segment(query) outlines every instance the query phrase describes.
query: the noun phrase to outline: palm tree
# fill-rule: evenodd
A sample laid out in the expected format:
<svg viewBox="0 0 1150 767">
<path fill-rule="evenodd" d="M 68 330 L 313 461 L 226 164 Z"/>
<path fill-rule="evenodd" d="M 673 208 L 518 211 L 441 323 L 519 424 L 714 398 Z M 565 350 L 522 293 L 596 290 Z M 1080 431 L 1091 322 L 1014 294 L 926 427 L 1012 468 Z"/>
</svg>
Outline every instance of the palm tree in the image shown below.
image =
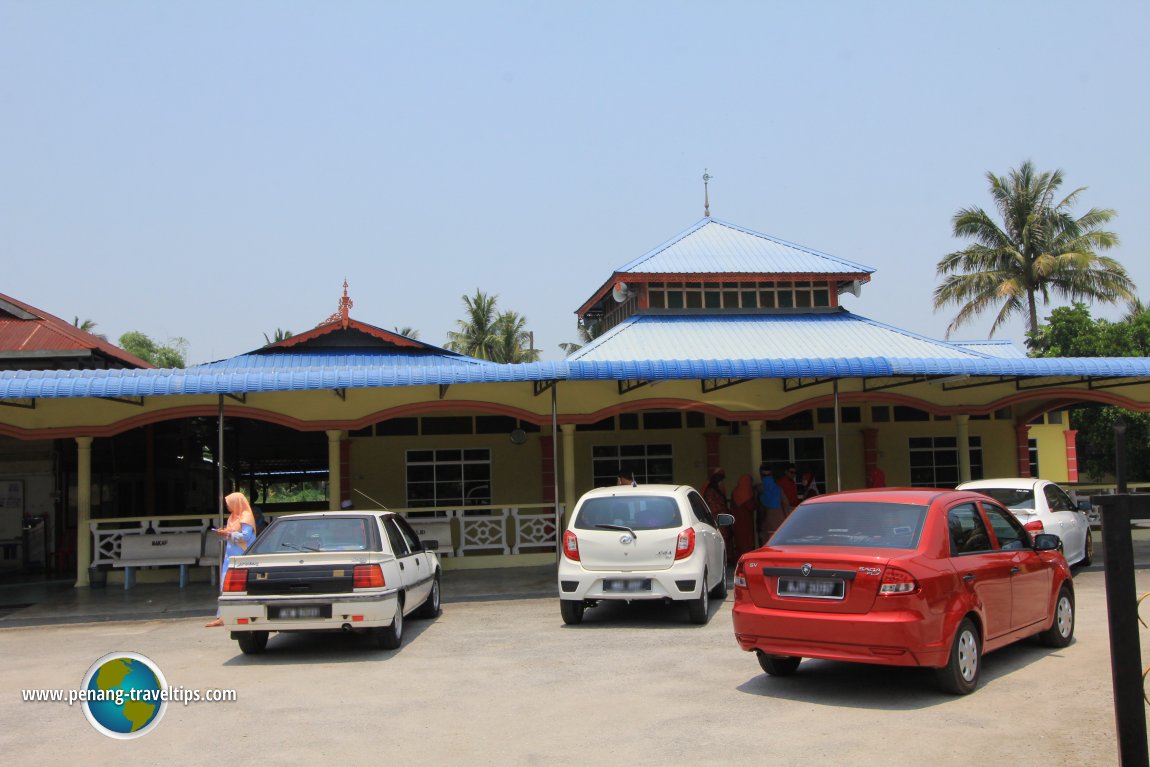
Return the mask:
<svg viewBox="0 0 1150 767">
<path fill-rule="evenodd" d="M 1099 228 L 1117 215 L 1113 210 L 1092 208 L 1078 219 L 1069 212 L 1086 187 L 1080 187 L 1056 202 L 1056 195 L 1064 179 L 1061 171 L 1037 173 L 1029 160 L 1002 178 L 987 172 L 991 195 L 1002 220 L 1001 226 L 982 208 L 963 208 L 953 218 L 954 237 L 975 240 L 972 245 L 943 257 L 937 264 L 937 275 L 947 277 L 934 291 L 934 310 L 953 302 L 961 307 L 946 330 L 946 335 L 989 308 L 997 308 L 997 315 L 989 333 L 990 337 L 1015 313 L 1026 316 L 1028 336 L 1038 331 L 1037 296 L 1048 306 L 1052 293 L 1074 302 L 1089 300 L 1110 303 L 1134 298 L 1135 285 L 1119 262 L 1096 253 L 1119 244 L 1117 235 Z"/>
<path fill-rule="evenodd" d="M 93 332 L 97 324 L 95 321 L 88 319 L 81 321 L 78 316 L 74 316 L 74 326 L 81 330 L 81 331 L 89 333 L 102 340 L 107 341 L 107 337 L 102 334 L 97 334 Z"/>
<path fill-rule="evenodd" d="M 513 311 L 508 311 L 499 315 L 495 325 L 495 335 L 491 359 L 497 362 L 512 363 L 538 362 L 540 351 L 533 348 L 531 333 L 526 330 L 526 318 Z"/>
<path fill-rule="evenodd" d="M 403 328 L 395 327 L 394 332 L 398 334 L 417 341 L 419 336 L 419 331 L 408 326 L 401 327 Z"/>
<path fill-rule="evenodd" d="M 461 296 L 465 306 L 465 318 L 457 321 L 458 331 L 448 331 L 447 349 L 483 360 L 493 360 L 492 351 L 496 342 L 496 325 L 499 319 L 496 307 L 498 296 L 489 296 L 477 289 L 474 296 Z"/>
<path fill-rule="evenodd" d="M 269 338 L 268 334 L 264 333 L 266 343 L 265 346 L 271 345 L 290 338 L 294 335 L 292 331 L 277 328 L 274 333 L 273 337 Z"/>
<path fill-rule="evenodd" d="M 602 321 L 598 320 L 589 324 L 580 323 L 577 327 L 577 330 L 580 342 L 563 342 L 558 345 L 564 351 L 565 355 L 569 356 L 599 336 L 602 332 Z"/>
</svg>

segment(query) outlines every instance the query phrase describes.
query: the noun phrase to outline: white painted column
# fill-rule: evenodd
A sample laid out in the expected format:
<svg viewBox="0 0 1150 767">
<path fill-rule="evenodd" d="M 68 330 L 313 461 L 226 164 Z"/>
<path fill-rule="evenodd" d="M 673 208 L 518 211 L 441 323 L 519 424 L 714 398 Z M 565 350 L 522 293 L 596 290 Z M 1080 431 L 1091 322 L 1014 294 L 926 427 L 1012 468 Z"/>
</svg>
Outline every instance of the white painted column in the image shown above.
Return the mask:
<svg viewBox="0 0 1150 767">
<path fill-rule="evenodd" d="M 76 587 L 89 586 L 89 569 L 92 559 L 92 533 L 90 528 L 92 496 L 91 450 L 93 437 L 75 437 L 78 448 L 77 473 L 77 539 L 76 543 L 77 573 Z"/>
<path fill-rule="evenodd" d="M 955 416 L 957 431 L 957 444 L 959 464 L 959 482 L 963 483 L 971 481 L 971 470 L 969 444 L 969 415 L 964 414 Z"/>
<path fill-rule="evenodd" d="M 577 501 L 575 481 L 575 435 L 576 429 L 575 424 L 560 424 L 562 435 L 563 486 L 565 510 L 565 516 L 569 519 Z"/>
<path fill-rule="evenodd" d="M 329 510 L 339 510 L 341 487 L 341 460 L 340 449 L 343 432 L 339 430 L 326 430 L 328 441 L 329 483 Z"/>
</svg>

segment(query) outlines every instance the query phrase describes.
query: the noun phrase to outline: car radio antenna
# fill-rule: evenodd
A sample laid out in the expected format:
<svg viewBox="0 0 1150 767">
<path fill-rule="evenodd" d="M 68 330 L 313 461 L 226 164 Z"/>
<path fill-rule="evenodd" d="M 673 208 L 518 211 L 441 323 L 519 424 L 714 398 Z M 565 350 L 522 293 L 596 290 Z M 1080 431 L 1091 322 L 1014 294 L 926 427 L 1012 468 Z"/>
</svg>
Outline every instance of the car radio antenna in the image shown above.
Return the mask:
<svg viewBox="0 0 1150 767">
<path fill-rule="evenodd" d="M 357 493 L 378 506 L 383 510 L 390 511 L 385 505 L 363 492 L 353 487 L 353 491 Z"/>
</svg>

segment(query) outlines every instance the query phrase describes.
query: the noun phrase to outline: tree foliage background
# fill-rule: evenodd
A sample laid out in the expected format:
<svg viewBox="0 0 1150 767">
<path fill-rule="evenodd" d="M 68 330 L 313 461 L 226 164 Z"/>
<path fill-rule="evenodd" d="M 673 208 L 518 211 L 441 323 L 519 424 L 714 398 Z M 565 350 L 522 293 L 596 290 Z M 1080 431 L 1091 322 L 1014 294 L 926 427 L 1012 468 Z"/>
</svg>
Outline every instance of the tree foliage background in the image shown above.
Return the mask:
<svg viewBox="0 0 1150 767">
<path fill-rule="evenodd" d="M 1097 357 L 1150 356 L 1150 311 L 1136 301 L 1125 318 L 1115 322 L 1093 318 L 1084 304 L 1056 308 L 1036 333 L 1030 334 L 1032 357 Z M 1111 406 L 1077 406 L 1071 409 L 1071 425 L 1078 430 L 1079 466 L 1091 481 L 1100 481 L 1113 475 L 1116 454 L 1114 425 L 1121 417 L 1126 423 L 1127 466 L 1133 471 L 1144 473 L 1150 464 L 1150 413 L 1138 413 Z"/>
<path fill-rule="evenodd" d="M 142 332 L 136 331 L 129 331 L 119 337 L 119 346 L 126 351 L 160 368 L 181 368 L 186 367 L 186 357 L 188 341 L 181 337 L 169 339 L 166 344 L 161 345 Z"/>
</svg>

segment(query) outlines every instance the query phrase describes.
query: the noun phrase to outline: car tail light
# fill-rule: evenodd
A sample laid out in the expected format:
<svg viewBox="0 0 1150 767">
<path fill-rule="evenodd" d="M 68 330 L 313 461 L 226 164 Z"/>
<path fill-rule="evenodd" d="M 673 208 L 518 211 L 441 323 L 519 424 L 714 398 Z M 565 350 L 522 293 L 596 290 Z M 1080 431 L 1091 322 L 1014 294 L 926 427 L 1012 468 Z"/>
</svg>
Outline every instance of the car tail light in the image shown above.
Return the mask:
<svg viewBox="0 0 1150 767">
<path fill-rule="evenodd" d="M 1043 524 L 1041 520 L 1034 520 L 1024 525 L 1024 528 L 1033 535 L 1042 534 L 1045 532 Z"/>
<path fill-rule="evenodd" d="M 687 558 L 692 554 L 695 547 L 695 540 L 696 536 L 694 528 L 687 528 L 679 533 L 676 546 L 675 559 L 679 560 Z"/>
<path fill-rule="evenodd" d="M 914 593 L 918 590 L 919 585 L 912 575 L 900 569 L 888 567 L 885 572 L 879 591 L 879 595 L 902 595 Z"/>
<path fill-rule="evenodd" d="M 222 592 L 246 592 L 246 586 L 249 572 L 245 569 L 235 568 L 230 568 L 226 571 Z"/>
<path fill-rule="evenodd" d="M 745 588 L 747 585 L 743 563 L 740 559 L 736 567 L 733 578 L 733 585 L 736 587 L 741 587 Z"/>
<path fill-rule="evenodd" d="M 577 537 L 574 532 L 569 530 L 564 532 L 563 537 L 563 542 L 562 546 L 563 554 L 569 559 L 575 561 L 580 561 L 580 557 L 578 541 Z"/>
<path fill-rule="evenodd" d="M 383 588 L 386 584 L 381 565 L 377 564 L 371 564 L 367 565 L 356 565 L 353 571 L 353 588 Z"/>
</svg>

